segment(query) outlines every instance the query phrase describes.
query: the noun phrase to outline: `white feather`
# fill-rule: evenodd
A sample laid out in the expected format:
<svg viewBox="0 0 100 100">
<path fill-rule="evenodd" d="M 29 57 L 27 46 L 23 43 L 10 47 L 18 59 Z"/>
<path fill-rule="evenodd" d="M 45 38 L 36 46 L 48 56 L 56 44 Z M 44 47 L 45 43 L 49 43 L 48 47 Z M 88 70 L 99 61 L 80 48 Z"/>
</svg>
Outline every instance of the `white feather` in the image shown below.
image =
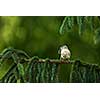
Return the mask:
<svg viewBox="0 0 100 100">
<path fill-rule="evenodd" d="M 61 47 L 61 59 L 70 59 L 71 54 L 67 46 L 65 45 Z"/>
</svg>

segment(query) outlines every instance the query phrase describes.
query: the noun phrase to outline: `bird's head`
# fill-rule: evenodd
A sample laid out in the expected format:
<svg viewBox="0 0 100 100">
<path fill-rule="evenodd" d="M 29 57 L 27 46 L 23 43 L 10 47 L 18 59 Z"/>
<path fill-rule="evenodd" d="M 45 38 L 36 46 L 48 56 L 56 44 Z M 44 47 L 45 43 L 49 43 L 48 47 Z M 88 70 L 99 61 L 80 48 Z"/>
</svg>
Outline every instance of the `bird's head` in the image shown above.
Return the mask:
<svg viewBox="0 0 100 100">
<path fill-rule="evenodd" d="M 62 45 L 58 51 L 58 54 L 61 54 L 61 50 L 66 49 L 68 49 L 67 45 L 63 45 L 63 47 Z"/>
</svg>

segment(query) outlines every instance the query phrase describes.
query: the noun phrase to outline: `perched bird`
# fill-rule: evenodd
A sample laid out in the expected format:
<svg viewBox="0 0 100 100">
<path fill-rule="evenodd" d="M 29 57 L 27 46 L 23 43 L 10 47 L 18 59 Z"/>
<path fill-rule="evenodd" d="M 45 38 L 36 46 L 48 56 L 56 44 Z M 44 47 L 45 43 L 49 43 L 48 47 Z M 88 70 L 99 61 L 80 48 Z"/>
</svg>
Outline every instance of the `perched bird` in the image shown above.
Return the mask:
<svg viewBox="0 0 100 100">
<path fill-rule="evenodd" d="M 67 46 L 68 45 L 63 45 L 63 47 L 62 45 L 58 51 L 58 54 L 60 54 L 60 60 L 69 60 L 71 55 L 70 51 Z"/>
<path fill-rule="evenodd" d="M 69 71 L 71 68 L 69 64 L 59 64 L 58 69 L 59 82 L 63 82 L 61 81 L 66 82 L 70 81 L 69 80 L 69 78 L 66 78 L 65 75 L 65 74 L 62 73 L 68 73 L 66 75 L 67 75 L 70 77 Z M 63 47 L 62 45 L 58 51 L 58 54 L 60 54 L 60 59 L 61 61 L 65 61 L 70 62 L 70 58 L 71 54 L 69 49 L 68 49 L 67 45 L 63 45 Z M 67 66 L 67 67 L 66 68 L 66 66 Z"/>
</svg>

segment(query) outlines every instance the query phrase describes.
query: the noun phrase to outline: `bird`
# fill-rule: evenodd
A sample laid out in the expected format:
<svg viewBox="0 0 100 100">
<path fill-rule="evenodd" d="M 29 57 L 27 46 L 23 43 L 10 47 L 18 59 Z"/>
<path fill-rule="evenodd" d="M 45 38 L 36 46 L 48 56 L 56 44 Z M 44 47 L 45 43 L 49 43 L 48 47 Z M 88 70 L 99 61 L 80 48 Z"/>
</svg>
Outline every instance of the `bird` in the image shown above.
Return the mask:
<svg viewBox="0 0 100 100">
<path fill-rule="evenodd" d="M 58 51 L 58 54 L 60 54 L 60 60 L 68 60 L 68 62 L 71 56 L 71 54 L 70 50 L 69 50 L 67 45 L 63 45 L 63 47 L 62 45 Z"/>
</svg>

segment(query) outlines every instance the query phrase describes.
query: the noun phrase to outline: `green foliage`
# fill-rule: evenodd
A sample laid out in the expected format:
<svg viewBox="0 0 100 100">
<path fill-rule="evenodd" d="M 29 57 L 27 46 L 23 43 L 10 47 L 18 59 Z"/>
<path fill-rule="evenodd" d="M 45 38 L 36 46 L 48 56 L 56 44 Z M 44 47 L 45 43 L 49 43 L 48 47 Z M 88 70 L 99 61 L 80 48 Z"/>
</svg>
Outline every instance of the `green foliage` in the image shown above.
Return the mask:
<svg viewBox="0 0 100 100">
<path fill-rule="evenodd" d="M 79 35 L 81 35 L 83 31 L 82 29 L 83 27 L 84 17 L 82 16 L 78 16 L 77 18 L 77 22 L 79 29 Z"/>
<path fill-rule="evenodd" d="M 100 40 L 99 39 L 98 34 L 96 37 L 96 30 L 99 28 L 100 24 L 99 17 L 95 16 L 84 16 L 84 22 L 83 20 L 82 29 L 82 34 L 79 35 L 79 26 L 77 23 L 77 17 L 83 17 L 83 16 L 67 16 L 66 19 L 72 21 L 67 21 L 70 23 L 67 25 L 69 29 L 67 31 L 66 27 L 63 27 L 64 30 L 61 31 L 63 31 L 62 35 L 58 34 L 61 23 L 62 25 L 63 19 L 66 17 L 62 16 L 29 16 L 6 16 L 1 16 L 0 19 L 1 26 L 0 27 L 0 52 L 4 49 L 9 47 L 10 46 L 14 48 L 22 50 L 26 52 L 31 57 L 37 55 L 41 58 L 51 58 L 58 59 L 58 54 L 57 52 L 60 45 L 67 44 L 69 48 L 72 53 L 71 59 L 79 59 L 85 62 L 100 64 L 100 55 L 100 48 L 99 50 L 100 43 L 96 41 L 96 45 L 95 42 L 96 39 Z M 93 28 L 93 30 L 91 30 L 90 26 L 94 27 Z M 92 23 L 92 24 L 90 23 L 91 21 Z M 64 33 L 66 33 L 67 34 L 63 34 Z M 72 23 L 74 24 L 69 24 Z"/>
<path fill-rule="evenodd" d="M 74 23 L 74 17 L 72 17 L 68 16 L 70 17 L 65 17 L 60 28 L 60 33 L 63 34 L 64 32 L 65 31 L 70 32 L 72 30 Z"/>
<path fill-rule="evenodd" d="M 23 51 L 14 49 L 12 48 L 7 48 L 9 49 L 5 49 L 1 54 L 1 58 L 0 59 L 1 65 L 3 64 L 5 60 L 13 60 L 11 61 L 12 63 L 12 64 L 10 68 L 5 75 L 1 78 L 1 82 L 6 83 L 22 82 L 23 83 L 27 82 L 31 83 L 52 82 L 58 82 L 57 73 L 57 64 L 53 63 L 51 64 L 49 60 L 50 59 L 45 59 L 47 60 L 43 63 L 44 62 L 39 62 L 39 58 L 36 56 L 35 56 L 31 58 Z M 25 68 L 25 62 L 27 66 Z M 2 67 L 4 67 L 3 65 Z"/>
<path fill-rule="evenodd" d="M 4 64 L 6 59 L 7 60 L 11 62 L 9 70 L 3 76 L 0 81 L 2 83 L 52 83 L 61 82 L 65 82 L 64 80 L 68 80 L 66 82 L 72 82 L 77 83 L 75 82 L 81 83 L 100 82 L 100 70 L 99 66 L 92 64 L 90 64 L 84 63 L 79 60 L 73 61 L 75 62 L 70 62 L 71 65 L 70 68 L 68 66 L 68 63 L 64 64 L 64 66 L 62 63 L 58 63 L 62 61 L 58 60 L 55 62 L 50 62 L 52 61 L 48 58 L 42 61 L 40 61 L 41 59 L 36 56 L 35 56 L 31 58 L 23 51 L 18 50 L 11 48 L 7 48 L 9 49 L 5 49 L 1 54 L 0 62 L 1 62 L 1 66 L 0 67 L 4 67 L 6 66 L 2 66 L 3 62 Z M 65 75 L 65 71 L 67 73 L 65 77 L 67 79 L 60 79 L 63 78 L 60 73 L 60 68 L 63 67 L 65 67 L 63 66 L 68 67 L 64 72 L 63 71 L 63 75 Z M 9 55 L 10 52 L 10 57 Z"/>
<path fill-rule="evenodd" d="M 85 32 L 86 34 L 93 34 L 90 36 L 92 36 L 92 40 L 90 41 L 93 41 L 95 45 L 96 44 L 99 42 L 95 42 L 100 40 L 98 39 L 100 37 L 96 35 L 98 34 L 96 33 L 97 34 L 93 33 L 96 31 L 97 32 L 96 29 L 97 31 L 100 25 L 100 21 L 99 18 L 95 16 L 96 17 L 92 16 L 75 16 L 77 17 L 70 16 L 66 16 L 64 19 L 62 24 L 60 28 L 60 34 L 65 33 L 66 31 L 66 33 L 70 32 L 74 32 L 75 34 L 75 27 L 77 31 L 76 33 L 79 33 L 80 37 L 84 39 L 88 37 L 86 37 L 86 35 L 84 37 Z M 87 35 L 88 36 L 89 36 L 91 35 Z M 94 37 L 99 37 L 97 38 Z M 86 33 L 87 31 L 88 33 Z"/>
<path fill-rule="evenodd" d="M 96 65 L 92 64 L 83 63 L 78 60 L 77 59 L 74 63 L 72 73 L 71 71 L 71 75 L 70 82 L 74 83 L 72 82 L 77 83 L 75 82 L 80 83 L 95 83 L 100 82 L 100 77 L 99 79 L 100 75 L 100 67 Z"/>
<path fill-rule="evenodd" d="M 95 35 L 94 40 L 95 44 L 99 44 L 100 42 L 100 28 L 99 28 L 95 30 Z"/>
<path fill-rule="evenodd" d="M 57 65 L 55 64 L 51 64 L 49 61 L 49 59 L 46 59 L 45 63 L 41 62 L 39 62 L 39 58 L 34 56 L 30 61 L 27 67 L 26 71 L 26 75 L 28 78 L 27 77 L 27 82 L 29 82 L 34 83 L 32 82 L 36 83 L 40 82 L 38 83 L 51 82 L 57 82 L 57 74 L 56 76 L 57 72 Z"/>
<path fill-rule="evenodd" d="M 58 59 L 58 54 L 57 52 L 60 45 L 67 44 L 71 52 L 71 60 L 74 59 L 79 59 L 82 61 L 95 64 L 99 64 L 100 66 L 100 35 L 99 37 L 100 17 L 98 16 L 65 16 L 67 17 L 59 16 L 51 16 L 39 16 L 41 17 L 33 16 L 35 17 L 29 16 L 31 17 L 25 16 L 13 16 L 15 17 L 9 16 L 4 16 L 0 17 L 0 38 L 0 52 L 5 48 L 7 48 L 8 52 L 6 50 L 0 54 L 0 58 L 3 57 L 0 60 L 1 64 L 0 71 L 1 71 L 0 75 L 0 79 L 5 76 L 8 71 L 12 66 L 13 63 L 15 63 L 17 67 L 18 63 L 23 65 L 26 71 L 29 61 L 26 60 L 31 58 L 33 55 L 37 55 L 42 58 L 49 58 L 49 60 L 53 58 Z M 45 67 L 45 63 L 43 63 L 37 64 L 35 61 L 36 69 L 37 73 L 39 73 L 39 74 L 35 74 L 37 78 L 34 80 L 37 82 L 43 82 L 42 79 L 46 82 L 47 82 L 46 78 L 44 78 L 41 76 L 49 77 L 48 73 L 47 70 L 43 71 L 44 67 Z M 59 75 L 60 79 L 60 82 L 69 82 L 69 78 L 71 69 L 71 65 L 61 64 L 60 67 L 60 71 Z M 16 69 L 15 74 L 18 83 L 19 82 L 23 82 L 28 79 L 26 77 L 26 73 L 25 75 L 25 80 L 22 79 L 20 80 L 18 69 Z M 13 51 L 9 48 L 9 51 L 8 48 L 9 46 L 13 47 L 20 50 L 17 50 L 13 49 Z M 59 30 L 60 27 L 60 33 L 64 35 L 57 34 Z M 27 55 L 24 54 L 26 52 L 29 54 Z M 23 53 L 21 50 L 22 50 L 26 51 Z M 51 70 L 53 70 L 51 67 L 50 72 Z M 44 73 L 47 73 L 47 74 L 44 75 Z M 48 66 L 52 66 L 51 64 Z M 14 78 L 12 75 L 12 79 Z M 2 57 L 4 54 L 5 56 Z M 49 63 L 49 62 L 50 61 L 46 62 Z"/>
<path fill-rule="evenodd" d="M 16 80 L 16 76 L 13 81 L 12 79 L 11 80 L 12 76 L 14 76 L 16 68 L 16 64 L 12 64 L 11 68 L 9 69 L 7 73 L 3 76 L 0 82 L 4 83 L 8 83 L 14 81 L 14 82 L 18 82 Z M 10 79 L 10 77 L 11 77 L 11 78 Z"/>
<path fill-rule="evenodd" d="M 66 16 L 63 20 L 61 24 L 60 30 L 60 34 L 64 34 L 59 36 L 62 38 L 61 39 L 62 42 L 63 40 L 62 44 L 66 44 L 70 47 L 69 48 L 72 53 L 71 59 L 79 59 L 85 62 L 91 63 L 98 64 L 100 65 L 100 37 L 99 32 L 100 34 L 99 30 L 100 26 L 100 18 L 99 16 Z M 68 17 L 69 17 L 69 20 L 72 17 L 74 19 L 73 26 L 71 29 L 66 28 L 66 24 L 68 25 L 69 22 L 71 22 L 70 20 L 68 23 Z"/>
<path fill-rule="evenodd" d="M 23 70 L 25 70 L 23 65 L 20 63 L 17 64 L 19 75 L 19 79 L 22 79 L 24 83 L 25 81 L 26 83 L 25 78 L 25 71 Z"/>
</svg>

